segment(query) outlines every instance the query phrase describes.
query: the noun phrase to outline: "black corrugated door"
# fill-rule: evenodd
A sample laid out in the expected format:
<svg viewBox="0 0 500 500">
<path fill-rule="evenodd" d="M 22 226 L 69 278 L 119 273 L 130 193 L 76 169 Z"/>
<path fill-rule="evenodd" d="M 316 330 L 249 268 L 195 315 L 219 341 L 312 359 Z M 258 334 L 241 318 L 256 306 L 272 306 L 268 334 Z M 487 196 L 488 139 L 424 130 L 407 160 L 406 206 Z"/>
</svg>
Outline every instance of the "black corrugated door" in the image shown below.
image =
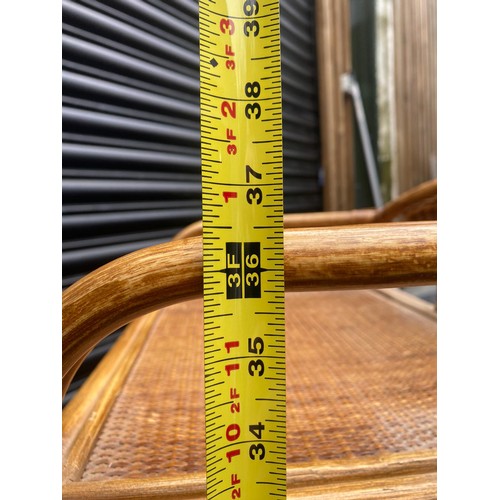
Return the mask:
<svg viewBox="0 0 500 500">
<path fill-rule="evenodd" d="M 78 1 L 62 0 L 62 55 L 63 101 L 62 116 L 63 214 L 62 282 L 64 288 L 82 276 L 111 260 L 132 251 L 168 240 L 184 226 L 201 218 L 201 188 L 199 108 L 198 4 L 192 0 L 82 0 Z M 316 64 L 314 29 L 314 2 L 310 0 L 288 0 L 281 3 L 284 149 L 284 191 L 286 212 L 312 211 L 321 210 L 321 199 Z M 68 397 L 115 339 L 115 335 L 104 341 L 79 371 Z"/>
</svg>

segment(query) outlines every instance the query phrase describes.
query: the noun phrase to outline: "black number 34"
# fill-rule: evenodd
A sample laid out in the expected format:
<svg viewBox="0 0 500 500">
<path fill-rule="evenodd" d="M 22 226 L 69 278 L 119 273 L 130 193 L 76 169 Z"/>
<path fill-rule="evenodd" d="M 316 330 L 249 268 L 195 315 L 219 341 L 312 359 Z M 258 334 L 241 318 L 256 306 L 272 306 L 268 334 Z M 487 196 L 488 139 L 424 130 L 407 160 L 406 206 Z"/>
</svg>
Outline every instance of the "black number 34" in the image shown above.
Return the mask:
<svg viewBox="0 0 500 500">
<path fill-rule="evenodd" d="M 250 446 L 249 451 L 249 455 L 252 460 L 258 459 L 262 461 L 265 457 L 265 446 L 261 443 L 257 443 L 259 444 L 254 444 Z"/>
</svg>

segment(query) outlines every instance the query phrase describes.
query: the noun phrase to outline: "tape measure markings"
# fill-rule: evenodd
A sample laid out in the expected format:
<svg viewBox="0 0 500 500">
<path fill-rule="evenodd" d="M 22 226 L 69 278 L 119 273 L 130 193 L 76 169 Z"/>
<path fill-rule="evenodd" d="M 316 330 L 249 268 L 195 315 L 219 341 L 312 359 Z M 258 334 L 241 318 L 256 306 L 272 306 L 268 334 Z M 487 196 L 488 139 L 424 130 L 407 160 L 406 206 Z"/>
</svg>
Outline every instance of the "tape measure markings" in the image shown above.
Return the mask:
<svg viewBox="0 0 500 500">
<path fill-rule="evenodd" d="M 269 496 L 286 497 L 286 422 L 283 271 L 281 102 L 280 81 L 278 0 L 259 5 L 257 0 L 233 2 L 200 0 L 200 98 L 201 104 L 204 285 L 205 375 L 207 478 L 207 498 L 265 498 Z"/>
</svg>

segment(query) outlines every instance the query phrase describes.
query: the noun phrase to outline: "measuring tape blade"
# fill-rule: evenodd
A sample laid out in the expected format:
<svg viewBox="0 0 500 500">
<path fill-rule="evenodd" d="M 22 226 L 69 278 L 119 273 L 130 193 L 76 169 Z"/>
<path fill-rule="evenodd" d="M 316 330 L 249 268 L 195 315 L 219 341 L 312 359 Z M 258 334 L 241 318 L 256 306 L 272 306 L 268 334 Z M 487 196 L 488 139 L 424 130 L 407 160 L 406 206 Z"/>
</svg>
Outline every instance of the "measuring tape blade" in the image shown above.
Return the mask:
<svg viewBox="0 0 500 500">
<path fill-rule="evenodd" d="M 283 187 L 281 76 L 279 10 L 279 0 L 199 0 L 201 141 L 202 175 L 205 375 L 207 498 L 238 499 L 286 498 L 286 410 L 283 221 Z"/>
</svg>

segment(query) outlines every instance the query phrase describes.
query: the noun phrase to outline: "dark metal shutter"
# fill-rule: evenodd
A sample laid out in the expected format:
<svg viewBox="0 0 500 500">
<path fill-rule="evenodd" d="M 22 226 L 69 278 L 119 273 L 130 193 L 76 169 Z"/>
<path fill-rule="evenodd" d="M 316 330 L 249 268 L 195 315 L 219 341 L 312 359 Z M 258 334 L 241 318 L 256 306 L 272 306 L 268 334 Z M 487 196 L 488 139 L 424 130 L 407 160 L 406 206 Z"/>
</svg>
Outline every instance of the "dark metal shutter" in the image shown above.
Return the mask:
<svg viewBox="0 0 500 500">
<path fill-rule="evenodd" d="M 62 225 L 62 283 L 65 288 L 82 276 L 111 260 L 135 250 L 169 240 L 177 231 L 201 217 L 201 200 L 198 60 L 198 6 L 195 0 L 82 0 L 78 1 L 62 0 L 62 77 L 63 81 L 62 144 Z M 321 211 L 322 201 L 318 175 L 320 170 L 314 18 L 314 2 L 310 0 L 286 0 L 281 5 L 284 136 L 284 174 L 285 212 Z M 79 374 L 87 373 L 113 340 L 113 336 L 102 344 Z"/>
</svg>

